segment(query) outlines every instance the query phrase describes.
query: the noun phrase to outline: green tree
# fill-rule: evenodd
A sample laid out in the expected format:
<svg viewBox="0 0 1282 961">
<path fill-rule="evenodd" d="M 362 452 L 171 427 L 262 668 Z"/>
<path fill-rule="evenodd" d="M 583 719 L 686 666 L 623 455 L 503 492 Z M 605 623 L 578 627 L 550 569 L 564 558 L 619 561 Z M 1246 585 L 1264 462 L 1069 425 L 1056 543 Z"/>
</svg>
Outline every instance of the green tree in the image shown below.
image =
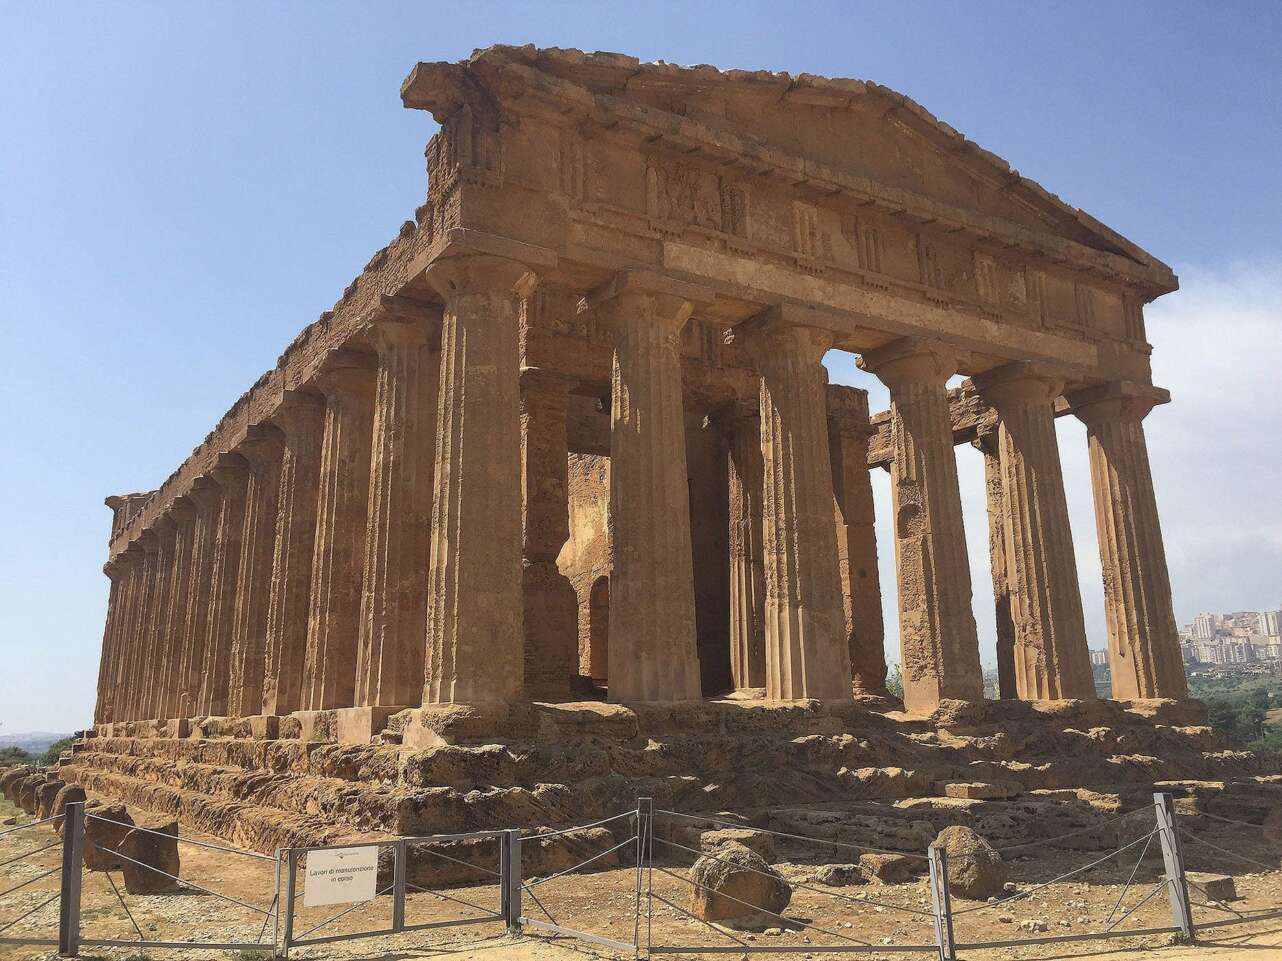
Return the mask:
<svg viewBox="0 0 1282 961">
<path fill-rule="evenodd" d="M 31 764 L 35 761 L 34 757 L 21 748 L 14 746 L 0 747 L 0 765 Z"/>
<path fill-rule="evenodd" d="M 56 742 L 49 747 L 40 758 L 40 764 L 47 766 L 51 766 L 57 763 L 60 757 L 61 753 L 70 749 L 73 740 L 70 736 Z"/>
</svg>

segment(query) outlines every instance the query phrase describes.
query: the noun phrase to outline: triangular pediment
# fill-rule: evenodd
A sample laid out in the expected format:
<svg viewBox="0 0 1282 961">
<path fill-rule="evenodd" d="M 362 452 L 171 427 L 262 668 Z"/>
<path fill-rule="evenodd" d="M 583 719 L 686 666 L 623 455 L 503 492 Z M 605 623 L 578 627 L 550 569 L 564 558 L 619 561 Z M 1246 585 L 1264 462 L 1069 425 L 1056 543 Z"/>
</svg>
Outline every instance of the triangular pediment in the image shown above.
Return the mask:
<svg viewBox="0 0 1282 961">
<path fill-rule="evenodd" d="M 536 86 L 546 77 L 549 89 L 581 108 L 590 101 L 594 112 L 627 111 L 674 129 L 691 127 L 731 148 L 748 145 L 756 155 L 829 174 L 878 187 L 905 207 L 948 212 L 961 211 L 1124 259 L 1162 276 L 1171 274 L 1165 264 L 1119 234 L 1012 169 L 1003 159 L 970 141 L 906 96 L 873 82 L 766 71 L 722 70 L 706 65 L 687 67 L 666 63 L 643 63 L 626 55 L 548 48 L 497 46 L 480 50 L 465 64 L 422 64 L 406 82 L 403 93 L 406 104 L 445 113 L 478 85 L 499 89 L 505 84 Z"/>
</svg>

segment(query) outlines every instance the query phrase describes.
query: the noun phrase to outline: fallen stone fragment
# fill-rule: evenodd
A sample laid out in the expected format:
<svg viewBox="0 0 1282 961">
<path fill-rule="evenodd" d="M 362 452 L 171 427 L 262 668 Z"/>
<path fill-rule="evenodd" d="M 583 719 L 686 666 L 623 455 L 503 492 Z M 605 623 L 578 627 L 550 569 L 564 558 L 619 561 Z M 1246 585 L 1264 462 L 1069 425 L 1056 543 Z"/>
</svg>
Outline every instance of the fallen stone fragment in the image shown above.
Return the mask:
<svg viewBox="0 0 1282 961">
<path fill-rule="evenodd" d="M 942 848 L 947 856 L 949 889 L 958 895 L 975 900 L 983 900 L 1002 893 L 1006 882 L 1006 867 L 999 853 L 982 837 L 968 827 L 956 825 L 944 829 L 936 839 L 935 846 Z"/>
<path fill-rule="evenodd" d="M 1046 921 L 1039 919 L 1029 919 L 1021 922 L 1020 926 L 1021 930 L 1031 933 L 1048 932 L 1048 925 Z"/>
<path fill-rule="evenodd" d="M 1237 899 L 1234 880 L 1232 876 L 1201 872 L 1194 872 L 1190 871 L 1185 873 L 1188 884 L 1203 894 L 1212 901 L 1229 902 Z"/>
<path fill-rule="evenodd" d="M 903 883 L 909 881 L 923 869 L 922 862 L 904 855 L 892 854 L 870 853 L 861 855 L 859 863 L 864 876 L 869 880 L 875 880 L 886 884 Z"/>
<path fill-rule="evenodd" d="M 121 869 L 125 863 L 116 853 L 126 853 L 120 848 L 124 838 L 132 829 L 134 821 L 123 804 L 107 804 L 94 809 L 94 816 L 86 818 L 83 852 L 84 869 L 91 871 L 107 871 Z"/>
<path fill-rule="evenodd" d="M 65 785 L 59 780 L 51 780 L 37 786 L 35 792 L 35 816 L 40 819 L 48 818 L 54 813 L 53 808 L 54 802 L 59 792 Z"/>
<path fill-rule="evenodd" d="M 818 883 L 828 886 L 837 887 L 864 884 L 867 880 L 859 864 L 834 864 L 821 867 L 814 877 Z"/>
<path fill-rule="evenodd" d="M 159 823 L 148 823 L 145 830 L 134 829 L 127 832 L 121 842 L 120 852 L 131 860 L 124 862 L 122 868 L 127 892 L 133 894 L 158 894 L 171 893 L 179 889 L 178 878 L 181 866 L 178 845 L 178 821 L 170 820 Z"/>
<path fill-rule="evenodd" d="M 705 852 L 711 853 L 729 844 L 739 844 L 753 851 L 768 862 L 773 862 L 777 856 L 773 837 L 767 833 L 750 829 L 730 828 L 701 832 L 699 847 Z"/>
<path fill-rule="evenodd" d="M 787 881 L 757 854 L 746 847 L 735 844 L 720 848 L 714 857 L 705 855 L 697 860 L 691 870 L 690 877 L 694 886 L 691 897 L 691 912 L 701 920 L 718 922 L 740 929 L 762 930 L 779 924 L 778 917 L 791 901 L 792 888 Z"/>
</svg>

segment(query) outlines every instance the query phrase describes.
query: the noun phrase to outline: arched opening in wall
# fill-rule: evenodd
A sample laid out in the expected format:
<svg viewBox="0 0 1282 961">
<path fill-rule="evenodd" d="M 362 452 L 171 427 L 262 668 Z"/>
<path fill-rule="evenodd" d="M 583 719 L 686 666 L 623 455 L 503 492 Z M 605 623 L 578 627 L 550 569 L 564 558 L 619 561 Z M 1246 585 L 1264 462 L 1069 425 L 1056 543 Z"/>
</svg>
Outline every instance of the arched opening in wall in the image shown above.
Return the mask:
<svg viewBox="0 0 1282 961">
<path fill-rule="evenodd" d="M 610 593 L 609 576 L 602 575 L 594 581 L 590 590 L 588 618 L 589 648 L 589 675 L 594 683 L 603 687 L 608 684 L 608 661 Z"/>
</svg>

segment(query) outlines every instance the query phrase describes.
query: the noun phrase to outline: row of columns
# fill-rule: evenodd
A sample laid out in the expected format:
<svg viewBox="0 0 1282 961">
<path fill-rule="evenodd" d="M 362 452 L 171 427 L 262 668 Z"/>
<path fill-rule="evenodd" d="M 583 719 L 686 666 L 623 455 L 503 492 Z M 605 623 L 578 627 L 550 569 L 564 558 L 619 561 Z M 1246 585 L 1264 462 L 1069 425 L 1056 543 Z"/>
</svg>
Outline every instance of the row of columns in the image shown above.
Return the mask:
<svg viewBox="0 0 1282 961">
<path fill-rule="evenodd" d="M 427 276 L 444 301 L 437 323 L 426 306 L 386 299 L 371 321 L 371 352 L 335 349 L 305 390 L 285 392 L 279 406 L 107 569 L 112 582 L 99 693 L 100 721 L 447 703 L 491 703 L 556 694 L 568 679 L 575 631 L 572 591 L 554 565 L 568 532 L 565 413 L 568 384 L 553 375 L 520 367 L 519 314 L 535 279 L 525 264 L 487 255 L 464 255 L 434 262 Z M 741 329 L 760 375 L 759 420 L 739 419 L 731 433 L 731 658 L 736 685 L 776 699 L 841 698 L 885 691 L 881 637 L 858 636 L 877 595 L 866 433 L 834 427 L 827 414 L 823 357 L 832 337 L 784 309 L 774 309 Z M 686 700 L 701 696 L 685 454 L 680 332 L 701 298 L 700 289 L 657 275 L 627 271 L 589 298 L 613 339 L 610 515 L 612 527 L 609 682 L 612 700 Z M 865 354 L 860 362 L 890 387 L 894 446 L 893 495 L 906 704 L 927 711 L 942 698 L 980 699 L 982 687 L 945 383 L 956 367 L 940 347 L 906 339 Z M 1022 697 L 1088 697 L 1092 689 L 1052 418 L 1061 385 L 1019 365 L 981 383 L 1002 418 L 996 441 L 1017 689 Z M 1111 650 L 1133 668 L 1135 697 L 1172 693 L 1179 657 L 1137 403 L 1085 403 L 1110 609 Z"/>
</svg>

